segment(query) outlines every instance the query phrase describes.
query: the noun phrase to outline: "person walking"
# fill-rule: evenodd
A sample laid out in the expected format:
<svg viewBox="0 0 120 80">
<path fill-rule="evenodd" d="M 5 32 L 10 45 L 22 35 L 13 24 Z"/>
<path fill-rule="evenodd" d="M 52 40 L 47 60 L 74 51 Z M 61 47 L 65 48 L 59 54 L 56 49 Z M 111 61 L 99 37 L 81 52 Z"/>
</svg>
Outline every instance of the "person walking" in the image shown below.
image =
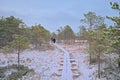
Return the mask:
<svg viewBox="0 0 120 80">
<path fill-rule="evenodd" d="M 55 37 L 54 39 L 53 37 L 53 43 L 57 42 L 56 41 Z"/>
</svg>

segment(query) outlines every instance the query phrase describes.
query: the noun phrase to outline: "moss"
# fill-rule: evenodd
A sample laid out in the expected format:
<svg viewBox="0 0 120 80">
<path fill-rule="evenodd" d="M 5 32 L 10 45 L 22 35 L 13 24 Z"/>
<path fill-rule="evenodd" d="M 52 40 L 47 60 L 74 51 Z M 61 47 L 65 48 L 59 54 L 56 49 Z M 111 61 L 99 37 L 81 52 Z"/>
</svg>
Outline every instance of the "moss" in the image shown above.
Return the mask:
<svg viewBox="0 0 120 80">
<path fill-rule="evenodd" d="M 18 78 L 22 78 L 22 76 L 25 76 L 26 74 L 29 74 L 30 72 L 34 72 L 32 69 L 29 69 L 29 68 L 22 65 L 19 65 L 19 67 L 17 67 L 17 65 L 13 65 L 9 67 L 9 69 L 15 69 L 15 70 L 18 70 L 17 72 L 13 72 L 10 75 L 7 76 L 7 80 L 18 80 Z M 3 79 L 5 77 L 5 72 L 8 70 L 6 67 L 0 68 L 0 78 L 2 78 Z M 18 69 L 19 69 L 19 70 Z"/>
<path fill-rule="evenodd" d="M 5 76 L 4 72 L 5 72 L 7 68 L 5 66 L 4 68 L 0 68 L 0 78 L 4 78 Z"/>
<path fill-rule="evenodd" d="M 27 69 L 29 68 L 22 65 L 20 65 L 19 68 L 20 70 L 17 72 L 12 73 L 8 78 L 10 79 L 8 80 L 18 80 L 18 78 L 22 78 L 23 75 L 24 77 L 27 73 L 34 72 L 33 70 L 29 69 Z"/>
</svg>

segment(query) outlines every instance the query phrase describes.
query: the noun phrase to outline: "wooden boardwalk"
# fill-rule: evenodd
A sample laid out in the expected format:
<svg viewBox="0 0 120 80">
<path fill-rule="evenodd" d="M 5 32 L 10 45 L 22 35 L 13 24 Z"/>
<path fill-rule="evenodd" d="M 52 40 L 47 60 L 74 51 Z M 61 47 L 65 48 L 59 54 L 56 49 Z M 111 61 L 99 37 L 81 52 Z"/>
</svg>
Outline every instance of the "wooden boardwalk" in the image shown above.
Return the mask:
<svg viewBox="0 0 120 80">
<path fill-rule="evenodd" d="M 62 76 L 61 80 L 75 80 L 75 78 L 80 76 L 80 74 L 79 70 L 77 66 L 77 62 L 76 64 L 75 59 L 71 58 L 69 52 L 63 48 L 63 47 L 56 44 L 55 45 L 56 47 L 64 52 L 64 56 L 62 69 L 61 72 L 62 70 L 62 75 L 60 76 Z"/>
</svg>

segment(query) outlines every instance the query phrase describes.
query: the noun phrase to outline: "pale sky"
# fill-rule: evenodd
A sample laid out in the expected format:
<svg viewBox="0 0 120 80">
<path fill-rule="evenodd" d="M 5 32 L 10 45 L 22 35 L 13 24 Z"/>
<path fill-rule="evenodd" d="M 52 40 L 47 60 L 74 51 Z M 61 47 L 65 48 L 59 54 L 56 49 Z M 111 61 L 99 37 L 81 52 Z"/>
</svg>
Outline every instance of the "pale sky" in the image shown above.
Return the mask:
<svg viewBox="0 0 120 80">
<path fill-rule="evenodd" d="M 6 17 L 10 16 L 14 16 L 21 19 L 29 26 L 37 24 L 40 24 L 52 32 L 54 31 L 55 32 L 58 28 L 62 26 L 63 28 L 66 25 L 70 25 L 74 31 L 74 32 L 78 32 L 78 28 L 81 24 L 79 20 L 84 18 L 83 14 L 88 13 L 90 11 L 94 12 L 97 14 L 95 15 L 108 16 L 106 15 L 111 16 L 117 15 L 117 13 L 116 11 L 111 9 L 110 2 L 110 1 L 119 2 L 120 4 L 120 0 L 0 0 L 0 16 L 4 16 Z M 110 24 L 112 23 L 108 20 L 106 20 L 106 24 Z"/>
</svg>

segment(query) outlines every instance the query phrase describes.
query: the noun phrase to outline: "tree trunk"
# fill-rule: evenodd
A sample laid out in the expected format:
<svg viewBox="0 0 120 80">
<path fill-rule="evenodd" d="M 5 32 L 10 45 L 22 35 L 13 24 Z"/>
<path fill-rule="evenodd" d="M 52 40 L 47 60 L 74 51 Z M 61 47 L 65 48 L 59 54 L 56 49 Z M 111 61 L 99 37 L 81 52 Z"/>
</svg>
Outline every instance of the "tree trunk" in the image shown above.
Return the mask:
<svg viewBox="0 0 120 80">
<path fill-rule="evenodd" d="M 92 62 L 91 51 L 90 53 L 89 51 L 89 53 L 90 65 Z M 89 50 L 91 50 L 91 42 L 89 42 Z"/>
<path fill-rule="evenodd" d="M 20 59 L 20 50 L 18 50 L 18 71 L 19 71 Z"/>
<path fill-rule="evenodd" d="M 118 63 L 118 67 L 120 68 L 120 60 Z"/>
<path fill-rule="evenodd" d="M 89 54 L 90 61 L 90 65 L 92 62 L 91 51 Z"/>
<path fill-rule="evenodd" d="M 98 58 L 98 77 L 100 80 L 100 70 L 101 72 L 100 67 L 100 51 L 99 49 Z"/>
<path fill-rule="evenodd" d="M 98 58 L 98 77 L 100 80 L 100 53 L 99 51 Z"/>
<path fill-rule="evenodd" d="M 119 54 L 118 66 L 119 69 L 120 67 L 120 56 Z"/>
</svg>

